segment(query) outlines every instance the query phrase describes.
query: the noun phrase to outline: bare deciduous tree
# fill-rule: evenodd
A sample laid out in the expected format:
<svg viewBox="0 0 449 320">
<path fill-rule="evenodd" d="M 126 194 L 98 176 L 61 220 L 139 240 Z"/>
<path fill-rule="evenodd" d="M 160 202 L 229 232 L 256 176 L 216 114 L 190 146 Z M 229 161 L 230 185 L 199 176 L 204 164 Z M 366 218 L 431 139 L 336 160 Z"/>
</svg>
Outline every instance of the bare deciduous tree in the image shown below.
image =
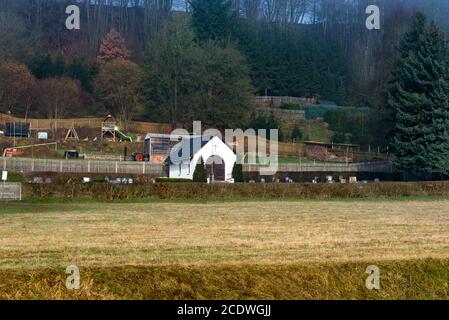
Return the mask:
<svg viewBox="0 0 449 320">
<path fill-rule="evenodd" d="M 57 120 L 77 113 L 81 103 L 81 90 L 78 83 L 68 78 L 62 78 L 58 79 L 53 78 L 42 80 L 39 85 L 40 92 L 39 93 L 39 106 L 42 114 L 46 114 L 48 118 Z"/>
<path fill-rule="evenodd" d="M 117 59 L 102 64 L 100 67 L 100 72 L 94 81 L 95 93 L 106 109 L 109 109 L 120 121 L 126 129 L 128 123 L 140 108 L 140 99 L 141 83 L 143 78 L 143 74 L 139 66 L 129 61 L 121 59 Z"/>
<path fill-rule="evenodd" d="M 0 112 L 11 112 L 15 114 L 26 114 L 31 104 L 29 95 L 35 83 L 35 79 L 26 66 L 21 64 L 7 62 L 5 63 L 0 63 Z"/>
</svg>

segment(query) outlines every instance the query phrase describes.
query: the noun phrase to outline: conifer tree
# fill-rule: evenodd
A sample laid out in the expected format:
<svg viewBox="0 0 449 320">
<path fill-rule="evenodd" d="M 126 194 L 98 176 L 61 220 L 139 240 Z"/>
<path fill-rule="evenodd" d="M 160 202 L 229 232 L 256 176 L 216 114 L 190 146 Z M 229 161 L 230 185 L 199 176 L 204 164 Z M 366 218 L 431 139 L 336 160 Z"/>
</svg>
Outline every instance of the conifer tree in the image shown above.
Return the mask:
<svg viewBox="0 0 449 320">
<path fill-rule="evenodd" d="M 426 178 L 441 178 L 449 174 L 449 48 L 444 35 L 435 24 L 427 25 L 425 18 L 422 14 L 418 13 L 414 20 L 412 30 L 405 35 L 401 43 L 399 55 L 388 93 L 388 104 L 393 109 L 395 116 L 395 131 L 392 143 L 392 148 L 396 156 L 395 163 L 398 168 L 408 172 L 419 174 Z"/>
<path fill-rule="evenodd" d="M 58 77 L 62 77 L 65 73 L 66 69 L 66 65 L 62 55 L 59 54 L 56 58 L 53 64 L 53 76 Z"/>
<path fill-rule="evenodd" d="M 236 162 L 233 167 L 232 174 L 233 180 L 234 178 L 234 182 L 239 183 L 240 183 L 244 182 L 243 167 L 243 165 Z"/>
<path fill-rule="evenodd" d="M 298 123 L 295 123 L 295 124 L 292 130 L 291 135 L 292 140 L 294 140 L 298 141 L 302 139 L 302 134 L 301 129 Z"/>
<path fill-rule="evenodd" d="M 192 17 L 192 24 L 198 39 L 202 41 L 212 40 L 222 44 L 223 45 L 228 45 L 233 26 L 236 21 L 234 12 L 232 10 L 232 4 L 230 0 L 189 0 L 193 10 Z"/>
<path fill-rule="evenodd" d="M 201 158 L 198 162 L 195 168 L 195 170 L 193 176 L 193 181 L 196 182 L 204 183 L 207 182 L 207 171 L 205 167 L 203 159 Z"/>
</svg>

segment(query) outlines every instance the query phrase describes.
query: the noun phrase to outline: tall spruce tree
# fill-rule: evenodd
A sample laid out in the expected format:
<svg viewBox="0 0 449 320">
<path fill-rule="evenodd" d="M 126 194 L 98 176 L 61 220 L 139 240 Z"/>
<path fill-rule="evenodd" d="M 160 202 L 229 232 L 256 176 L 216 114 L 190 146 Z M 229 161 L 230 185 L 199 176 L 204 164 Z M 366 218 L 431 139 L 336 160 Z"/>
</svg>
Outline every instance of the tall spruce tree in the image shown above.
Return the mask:
<svg viewBox="0 0 449 320">
<path fill-rule="evenodd" d="M 192 24 L 197 37 L 201 41 L 212 40 L 225 46 L 229 44 L 232 31 L 232 29 L 236 21 L 236 17 L 235 13 L 232 9 L 232 4 L 230 0 L 190 0 L 189 2 L 193 10 L 192 13 Z"/>
<path fill-rule="evenodd" d="M 449 175 L 449 48 L 444 35 L 434 23 L 428 25 L 424 16 L 418 12 L 415 18 L 411 31 L 406 34 L 402 40 L 395 70 L 388 94 L 388 103 L 395 113 L 395 132 L 392 143 L 392 148 L 396 156 L 395 163 L 397 167 L 405 171 L 421 175 L 425 178 L 441 178 Z"/>
<path fill-rule="evenodd" d="M 243 165 L 239 163 L 235 163 L 233 167 L 232 173 L 232 177 L 233 177 L 235 183 L 242 183 L 244 182 Z"/>
</svg>

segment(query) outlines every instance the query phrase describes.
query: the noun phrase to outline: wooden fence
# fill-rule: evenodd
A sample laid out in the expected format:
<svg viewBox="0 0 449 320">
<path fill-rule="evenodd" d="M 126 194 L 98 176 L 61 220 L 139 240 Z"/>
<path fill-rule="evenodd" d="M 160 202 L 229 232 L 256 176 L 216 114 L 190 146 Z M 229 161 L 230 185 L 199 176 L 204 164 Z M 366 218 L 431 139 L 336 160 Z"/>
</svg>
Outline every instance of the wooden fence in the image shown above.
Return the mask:
<svg viewBox="0 0 449 320">
<path fill-rule="evenodd" d="M 33 130 L 40 131 L 53 130 L 57 128 L 62 129 L 68 129 L 72 127 L 72 125 L 79 127 L 100 128 L 103 119 L 99 118 L 87 118 L 65 119 L 33 119 L 31 118 L 27 119 L 19 118 L 3 114 L 0 114 L 0 122 L 12 122 L 23 123 L 25 122 L 30 124 L 30 129 Z"/>
<path fill-rule="evenodd" d="M 306 112 L 303 110 L 294 110 L 275 108 L 270 107 L 263 105 L 264 106 L 260 105 L 259 109 L 269 113 L 273 112 L 275 114 L 279 117 L 286 121 L 296 121 L 305 120 L 306 118 Z"/>
<path fill-rule="evenodd" d="M 23 119 L 4 114 L 0 114 L 0 122 L 5 122 L 30 123 L 30 129 L 37 131 L 46 131 L 58 129 L 70 129 L 73 125 L 76 127 L 85 127 L 89 128 L 100 129 L 103 118 L 85 118 L 63 119 Z M 164 133 L 168 134 L 171 133 L 172 129 L 171 125 L 166 123 L 156 123 L 136 121 L 131 121 L 128 126 L 128 129 L 143 134 L 152 132 L 155 133 Z"/>
<path fill-rule="evenodd" d="M 157 164 L 146 162 L 103 161 L 70 160 L 39 159 L 21 158 L 0 158 L 0 165 L 2 166 L 2 170 L 27 173 L 34 172 L 72 173 L 99 174 L 138 174 L 149 175 L 158 177 L 164 175 L 162 164 Z"/>
<path fill-rule="evenodd" d="M 144 134 L 151 133 L 170 134 L 173 130 L 171 125 L 167 123 L 155 123 L 136 121 L 131 121 L 128 129 L 133 131 L 134 132 L 138 132 Z M 179 128 L 182 125 L 178 125 Z"/>
<path fill-rule="evenodd" d="M 256 105 L 262 106 L 266 106 L 272 104 L 275 106 L 280 106 L 283 104 L 287 104 L 287 103 L 291 104 L 302 105 L 312 104 L 316 104 L 317 101 L 316 98 L 293 97 L 288 96 L 257 96 L 255 100 Z"/>
</svg>

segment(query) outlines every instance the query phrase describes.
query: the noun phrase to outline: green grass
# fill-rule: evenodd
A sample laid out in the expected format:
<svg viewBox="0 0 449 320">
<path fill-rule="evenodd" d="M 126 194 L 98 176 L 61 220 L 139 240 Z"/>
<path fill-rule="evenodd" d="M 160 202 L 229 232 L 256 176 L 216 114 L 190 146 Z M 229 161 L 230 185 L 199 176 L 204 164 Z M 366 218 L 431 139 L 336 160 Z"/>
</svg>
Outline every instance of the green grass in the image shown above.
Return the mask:
<svg viewBox="0 0 449 320">
<path fill-rule="evenodd" d="M 275 198 L 269 198 L 237 196 L 230 196 L 226 197 L 192 198 L 176 198 L 172 199 L 150 198 L 120 199 L 115 200 L 86 198 L 52 198 L 28 197 L 20 201 L 5 201 L 1 203 L 9 206 L 0 206 L 0 212 L 9 210 L 9 208 L 19 207 L 23 204 L 77 204 L 82 203 L 86 204 L 107 203 L 131 203 L 139 203 L 143 204 L 148 203 L 191 203 L 196 204 L 230 202 L 277 202 L 315 202 L 320 200 L 309 198 L 304 199 L 294 198 L 289 198 L 285 199 Z M 434 201 L 449 200 L 449 196 L 405 196 L 395 197 L 377 196 L 375 197 L 353 198 L 338 198 L 338 197 L 326 199 L 325 202 L 357 202 L 366 201 L 370 202 L 387 201 Z"/>
<path fill-rule="evenodd" d="M 31 201 L 9 202 L 5 202 L 4 205 L 0 206 L 0 216 L 6 214 L 31 213 L 35 214 L 46 213 L 61 213 L 61 211 L 69 213 L 72 212 L 89 212 L 94 211 L 98 209 L 98 202 L 90 201 L 85 201 L 81 199 L 65 199 L 68 201 L 64 201 L 64 199 L 48 199 L 48 201 L 36 201 L 32 199 L 28 199 Z"/>
<path fill-rule="evenodd" d="M 284 156 L 279 156 L 278 159 L 278 163 L 281 164 L 292 164 L 313 165 L 323 165 L 323 166 L 327 163 L 323 161 L 317 161 L 311 160 L 304 158 L 299 158 Z M 262 157 L 257 157 L 256 161 L 258 165 L 262 163 L 265 164 L 270 160 Z M 249 163 L 249 157 L 245 157 L 245 163 Z"/>
<path fill-rule="evenodd" d="M 289 264 L 299 261 L 317 262 L 322 261 L 359 261 L 397 259 L 401 260 L 421 258 L 449 258 L 449 219 L 440 213 L 448 206 L 449 200 L 431 201 L 410 200 L 405 202 L 383 200 L 374 202 L 360 201 L 268 201 L 192 202 L 106 203 L 102 202 L 72 203 L 18 203 L 3 205 L 0 210 L 0 268 L 29 268 L 59 267 L 75 261 L 86 267 L 136 265 L 148 266 L 181 264 L 186 265 L 273 263 Z"/>
<path fill-rule="evenodd" d="M 8 172 L 8 182 L 24 182 L 24 176 L 20 173 L 12 172 Z"/>
<path fill-rule="evenodd" d="M 65 151 L 67 151 L 67 149 L 56 148 L 55 152 L 62 158 L 64 158 L 65 154 Z"/>
<path fill-rule="evenodd" d="M 299 126 L 302 134 L 303 140 L 327 142 L 331 142 L 333 135 L 332 131 L 327 128 L 324 122 L 321 122 L 313 120 L 307 120 L 305 121 L 300 121 Z"/>
<path fill-rule="evenodd" d="M 280 156 L 278 158 L 278 163 L 281 164 L 293 164 L 312 165 L 323 165 L 323 167 L 326 163 L 327 162 L 321 161 L 317 161 L 311 160 L 304 158 L 297 158 Z"/>
</svg>

